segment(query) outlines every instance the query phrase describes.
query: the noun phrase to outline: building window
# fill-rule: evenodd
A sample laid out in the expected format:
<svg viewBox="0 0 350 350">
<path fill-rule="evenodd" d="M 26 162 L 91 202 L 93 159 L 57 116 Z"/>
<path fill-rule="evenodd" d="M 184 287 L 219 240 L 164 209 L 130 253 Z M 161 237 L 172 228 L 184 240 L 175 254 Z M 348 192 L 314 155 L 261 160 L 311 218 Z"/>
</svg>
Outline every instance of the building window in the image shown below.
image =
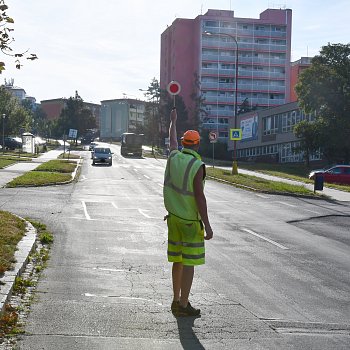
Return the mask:
<svg viewBox="0 0 350 350">
<path fill-rule="evenodd" d="M 278 130 L 278 115 L 274 115 L 272 116 L 264 117 L 263 120 L 263 135 L 266 135 L 277 134 Z"/>
<path fill-rule="evenodd" d="M 284 133 L 288 132 L 292 132 L 295 125 L 299 123 L 301 120 L 301 115 L 300 110 L 296 110 L 292 111 L 282 114 L 282 132 Z"/>
</svg>

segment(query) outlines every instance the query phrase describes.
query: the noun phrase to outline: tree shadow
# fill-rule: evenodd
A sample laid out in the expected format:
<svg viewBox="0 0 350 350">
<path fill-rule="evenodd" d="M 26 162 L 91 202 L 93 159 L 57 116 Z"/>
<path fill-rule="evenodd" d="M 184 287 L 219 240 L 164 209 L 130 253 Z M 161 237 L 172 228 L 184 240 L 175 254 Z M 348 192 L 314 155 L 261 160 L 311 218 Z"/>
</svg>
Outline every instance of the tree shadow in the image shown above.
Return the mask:
<svg viewBox="0 0 350 350">
<path fill-rule="evenodd" d="M 184 350 L 205 350 L 205 349 L 194 332 L 193 330 L 194 322 L 195 318 L 200 318 L 200 316 L 196 316 L 198 317 L 176 317 L 179 332 L 179 336 L 181 344 Z"/>
</svg>

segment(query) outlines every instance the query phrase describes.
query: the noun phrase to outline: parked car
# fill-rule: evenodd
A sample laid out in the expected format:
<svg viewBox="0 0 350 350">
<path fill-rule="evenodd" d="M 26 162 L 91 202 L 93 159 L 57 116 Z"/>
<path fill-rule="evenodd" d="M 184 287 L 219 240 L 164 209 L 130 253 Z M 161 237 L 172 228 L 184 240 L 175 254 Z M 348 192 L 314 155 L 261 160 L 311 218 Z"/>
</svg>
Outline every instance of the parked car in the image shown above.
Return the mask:
<svg viewBox="0 0 350 350">
<path fill-rule="evenodd" d="M 93 165 L 97 163 L 105 163 L 110 165 L 111 167 L 112 163 L 112 157 L 113 153 L 111 152 L 110 148 L 100 147 L 95 147 L 93 153 L 93 159 L 92 163 Z"/>
<path fill-rule="evenodd" d="M 4 139 L 5 149 L 14 150 L 22 147 L 22 143 L 20 138 L 10 137 L 5 137 Z M 2 146 L 2 138 L 0 138 L 0 142 Z"/>
<path fill-rule="evenodd" d="M 342 184 L 346 184 L 350 185 L 350 165 L 336 165 L 328 169 L 319 169 L 311 171 L 309 175 L 309 179 L 314 179 L 316 174 L 319 174 L 323 176 L 324 180 L 324 182 Z"/>
</svg>

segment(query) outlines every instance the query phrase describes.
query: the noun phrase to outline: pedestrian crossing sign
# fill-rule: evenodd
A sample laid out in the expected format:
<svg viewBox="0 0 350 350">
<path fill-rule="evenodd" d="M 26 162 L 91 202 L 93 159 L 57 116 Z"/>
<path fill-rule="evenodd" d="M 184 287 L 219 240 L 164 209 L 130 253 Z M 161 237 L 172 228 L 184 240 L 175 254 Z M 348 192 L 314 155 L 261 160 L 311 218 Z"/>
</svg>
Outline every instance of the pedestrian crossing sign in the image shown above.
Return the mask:
<svg viewBox="0 0 350 350">
<path fill-rule="evenodd" d="M 241 140 L 242 138 L 242 129 L 230 129 L 230 140 Z"/>
</svg>

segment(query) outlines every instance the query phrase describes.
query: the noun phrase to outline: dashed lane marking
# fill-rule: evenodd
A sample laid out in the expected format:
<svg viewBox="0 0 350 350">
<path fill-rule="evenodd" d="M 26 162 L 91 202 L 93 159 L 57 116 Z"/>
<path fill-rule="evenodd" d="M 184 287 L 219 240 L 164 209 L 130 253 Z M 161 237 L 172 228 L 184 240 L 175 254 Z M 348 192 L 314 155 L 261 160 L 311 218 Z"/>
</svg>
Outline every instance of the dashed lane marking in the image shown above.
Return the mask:
<svg viewBox="0 0 350 350">
<path fill-rule="evenodd" d="M 88 213 L 85 201 L 82 201 L 82 204 L 85 216 L 87 220 L 91 220 L 91 218 L 89 214 Z"/>
<path fill-rule="evenodd" d="M 264 240 L 282 249 L 286 250 L 290 249 L 274 241 L 259 234 L 249 229 L 243 229 L 243 231 L 244 231 L 251 234 Z"/>
</svg>

